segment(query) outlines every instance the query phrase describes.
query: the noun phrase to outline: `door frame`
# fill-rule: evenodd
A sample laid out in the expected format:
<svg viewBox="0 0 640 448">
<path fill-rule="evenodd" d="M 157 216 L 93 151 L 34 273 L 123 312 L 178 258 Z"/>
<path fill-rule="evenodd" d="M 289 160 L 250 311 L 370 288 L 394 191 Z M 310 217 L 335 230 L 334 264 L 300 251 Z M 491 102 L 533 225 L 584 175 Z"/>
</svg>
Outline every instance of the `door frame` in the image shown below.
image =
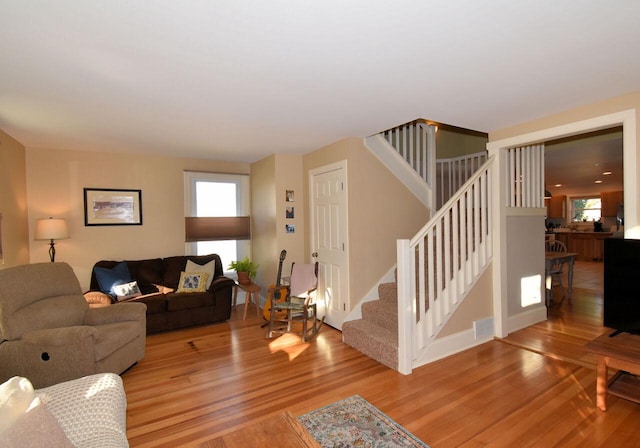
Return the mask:
<svg viewBox="0 0 640 448">
<path fill-rule="evenodd" d="M 309 234 L 309 241 L 310 255 L 316 251 L 314 240 L 316 233 L 314 187 L 314 180 L 315 176 L 328 172 L 341 169 L 343 173 L 344 209 L 345 230 L 344 241 L 345 247 L 344 251 L 346 262 L 344 268 L 345 271 L 341 273 L 343 281 L 347 284 L 343 285 L 344 302 L 348 306 L 343 315 L 346 317 L 351 310 L 350 291 L 349 260 L 349 230 L 348 171 L 348 167 L 347 160 L 345 159 L 315 168 L 309 170 L 309 215 L 310 219 Z M 341 331 L 341 326 L 344 321 L 343 319 L 337 329 Z M 319 297 L 315 300 L 324 300 L 324 297 Z"/>
<path fill-rule="evenodd" d="M 495 336 L 504 338 L 511 332 L 529 325 L 526 317 L 518 319 L 508 314 L 507 280 L 508 268 L 506 245 L 506 233 L 507 212 L 505 204 L 505 179 L 502 175 L 504 168 L 504 153 L 508 148 L 526 146 L 550 140 L 589 132 L 622 125 L 623 129 L 623 176 L 625 211 L 625 238 L 640 239 L 637 198 L 638 182 L 636 175 L 637 171 L 636 120 L 636 109 L 630 109 L 583 120 L 490 142 L 486 145 L 490 156 L 495 155 L 494 172 L 494 182 L 492 191 L 493 213 L 493 297 Z M 510 319 L 515 318 L 519 324 L 510 326 Z"/>
</svg>

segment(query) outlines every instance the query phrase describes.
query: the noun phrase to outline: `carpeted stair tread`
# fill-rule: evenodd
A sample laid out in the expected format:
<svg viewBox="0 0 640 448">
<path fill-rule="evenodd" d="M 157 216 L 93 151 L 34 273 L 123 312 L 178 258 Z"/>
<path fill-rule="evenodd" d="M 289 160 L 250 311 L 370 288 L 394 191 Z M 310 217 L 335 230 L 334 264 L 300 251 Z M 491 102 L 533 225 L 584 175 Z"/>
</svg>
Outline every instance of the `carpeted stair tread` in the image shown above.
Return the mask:
<svg viewBox="0 0 640 448">
<path fill-rule="evenodd" d="M 398 361 L 397 338 L 397 331 L 392 331 L 367 320 L 362 319 L 358 320 L 345 322 L 342 327 L 343 337 L 343 341 L 359 351 L 385 365 L 393 369 L 397 370 Z"/>
<path fill-rule="evenodd" d="M 378 287 L 378 296 L 381 301 L 395 304 L 397 307 L 397 299 L 398 295 L 397 290 L 397 283 L 381 283 Z"/>
<path fill-rule="evenodd" d="M 363 319 L 374 323 L 384 328 L 386 328 L 397 333 L 398 327 L 398 321 L 397 304 L 394 303 L 384 302 L 380 300 L 374 300 L 362 304 L 362 317 Z"/>
</svg>

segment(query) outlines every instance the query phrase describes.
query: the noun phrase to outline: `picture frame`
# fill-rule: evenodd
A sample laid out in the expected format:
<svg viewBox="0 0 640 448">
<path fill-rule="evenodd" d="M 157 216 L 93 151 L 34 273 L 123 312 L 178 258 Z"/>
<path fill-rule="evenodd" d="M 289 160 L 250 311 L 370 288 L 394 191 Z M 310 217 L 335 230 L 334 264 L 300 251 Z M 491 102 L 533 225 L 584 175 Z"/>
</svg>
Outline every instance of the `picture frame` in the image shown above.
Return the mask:
<svg viewBox="0 0 640 448">
<path fill-rule="evenodd" d="M 103 226 L 126 225 L 142 225 L 142 213 L 141 190 L 137 189 L 116 189 L 94 188 L 84 188 L 84 212 L 85 226 Z"/>
</svg>

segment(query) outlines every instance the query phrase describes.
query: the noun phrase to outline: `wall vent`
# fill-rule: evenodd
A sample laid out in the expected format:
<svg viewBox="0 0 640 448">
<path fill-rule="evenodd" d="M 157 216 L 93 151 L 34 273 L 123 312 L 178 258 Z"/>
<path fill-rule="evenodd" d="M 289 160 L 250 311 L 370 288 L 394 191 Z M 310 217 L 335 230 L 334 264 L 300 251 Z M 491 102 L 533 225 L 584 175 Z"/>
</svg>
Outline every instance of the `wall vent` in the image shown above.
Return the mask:
<svg viewBox="0 0 640 448">
<path fill-rule="evenodd" d="M 494 335 L 494 317 L 482 319 L 473 322 L 473 325 L 475 340 L 483 340 L 492 338 Z"/>
</svg>

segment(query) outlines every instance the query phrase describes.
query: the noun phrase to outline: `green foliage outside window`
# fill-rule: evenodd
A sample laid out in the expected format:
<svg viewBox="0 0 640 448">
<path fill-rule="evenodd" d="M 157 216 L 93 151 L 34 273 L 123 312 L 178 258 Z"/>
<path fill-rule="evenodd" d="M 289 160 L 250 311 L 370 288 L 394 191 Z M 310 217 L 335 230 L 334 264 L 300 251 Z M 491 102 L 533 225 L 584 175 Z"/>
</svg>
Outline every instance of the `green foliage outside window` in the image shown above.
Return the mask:
<svg viewBox="0 0 640 448">
<path fill-rule="evenodd" d="M 598 196 L 597 198 L 581 198 L 573 199 L 572 202 L 573 217 L 572 221 L 576 222 L 593 221 L 598 221 L 601 217 L 601 200 Z"/>
</svg>

